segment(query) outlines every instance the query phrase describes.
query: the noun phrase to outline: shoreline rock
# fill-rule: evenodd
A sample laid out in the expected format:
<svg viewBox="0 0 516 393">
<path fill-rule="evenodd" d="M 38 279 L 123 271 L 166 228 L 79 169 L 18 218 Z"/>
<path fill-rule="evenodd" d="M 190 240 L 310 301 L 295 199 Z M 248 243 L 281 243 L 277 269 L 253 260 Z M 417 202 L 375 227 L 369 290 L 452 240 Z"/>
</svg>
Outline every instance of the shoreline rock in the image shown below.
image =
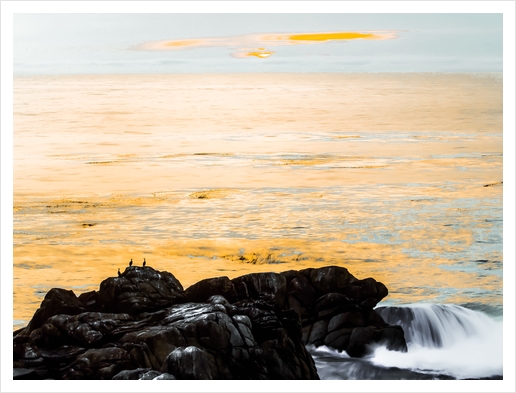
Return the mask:
<svg viewBox="0 0 516 393">
<path fill-rule="evenodd" d="M 180 282 L 170 273 L 148 267 L 129 267 L 118 277 L 107 278 L 100 284 L 99 291 L 84 293 L 77 297 L 73 292 L 57 288 L 50 290 L 27 326 L 14 332 L 13 345 L 14 379 L 319 379 L 314 362 L 305 345 L 327 345 L 355 357 L 367 355 L 371 343 L 385 343 L 390 350 L 407 351 L 402 327 L 388 325 L 373 308 L 388 294 L 387 287 L 371 278 L 358 280 L 344 268 L 335 266 L 278 273 L 254 273 L 234 278 L 218 277 L 202 280 L 184 290 Z"/>
</svg>

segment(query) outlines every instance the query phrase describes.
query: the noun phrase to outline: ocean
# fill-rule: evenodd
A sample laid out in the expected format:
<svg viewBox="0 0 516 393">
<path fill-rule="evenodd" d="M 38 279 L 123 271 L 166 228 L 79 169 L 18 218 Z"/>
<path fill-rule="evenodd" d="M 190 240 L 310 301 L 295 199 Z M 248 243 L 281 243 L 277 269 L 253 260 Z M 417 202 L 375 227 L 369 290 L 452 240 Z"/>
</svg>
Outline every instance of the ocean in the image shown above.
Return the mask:
<svg viewBox="0 0 516 393">
<path fill-rule="evenodd" d="M 14 205 L 13 240 L 14 330 L 27 324 L 50 288 L 61 287 L 79 293 L 97 289 L 101 281 L 127 266 L 129 260 L 173 273 L 185 288 L 203 278 L 221 276 L 235 277 L 252 272 L 289 270 L 336 265 L 345 267 L 358 278 L 372 277 L 386 285 L 390 293 L 378 306 L 385 319 L 410 331 L 409 351 L 403 355 L 378 348 L 367 358 L 358 360 L 325 347 L 310 348 L 322 379 L 459 379 L 503 376 L 502 341 L 503 301 L 503 163 L 502 74 L 284 74 L 112 75 L 28 76 L 14 78 Z"/>
</svg>

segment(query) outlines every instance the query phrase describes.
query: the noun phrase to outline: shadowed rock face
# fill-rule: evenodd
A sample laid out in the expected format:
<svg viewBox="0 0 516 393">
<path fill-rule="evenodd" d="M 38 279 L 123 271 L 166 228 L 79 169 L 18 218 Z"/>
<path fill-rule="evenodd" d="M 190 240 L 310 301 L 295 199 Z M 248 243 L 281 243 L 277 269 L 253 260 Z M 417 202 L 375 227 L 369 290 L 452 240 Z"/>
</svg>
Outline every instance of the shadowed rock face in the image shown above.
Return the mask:
<svg viewBox="0 0 516 393">
<path fill-rule="evenodd" d="M 57 314 L 75 315 L 85 311 L 86 310 L 83 304 L 76 296 L 73 291 L 58 288 L 54 288 L 47 293 L 40 307 L 34 315 L 28 326 L 30 331 L 40 327 L 50 316 Z"/>
<path fill-rule="evenodd" d="M 359 280 L 349 273 L 347 269 L 335 266 L 330 266 L 317 269 L 306 269 L 299 271 L 289 271 L 281 273 L 287 280 L 287 293 L 288 307 L 295 310 L 300 316 L 302 328 L 302 342 L 306 345 L 310 344 L 317 346 L 326 345 L 342 351 L 345 350 L 351 357 L 362 357 L 368 353 L 370 345 L 376 343 L 386 344 L 390 350 L 407 351 L 403 330 L 398 326 L 389 326 L 373 308 L 389 293 L 385 285 L 371 278 Z"/>
<path fill-rule="evenodd" d="M 370 343 L 386 342 L 391 350 L 406 350 L 403 329 L 386 324 L 372 308 L 387 294 L 387 288 L 373 279 L 357 280 L 345 268 L 333 267 L 276 273 L 262 273 L 250 274 L 232 279 L 221 277 L 202 280 L 184 291 L 178 280 L 170 273 L 157 271 L 149 267 L 128 267 L 120 277 L 108 278 L 101 283 L 99 290 L 83 294 L 77 298 L 71 290 L 51 289 L 27 327 L 14 333 L 14 379 L 319 379 L 313 360 L 305 348 L 305 344 L 324 345 L 347 351 L 352 356 L 364 356 Z"/>
<path fill-rule="evenodd" d="M 188 288 L 185 293 L 188 299 L 195 302 L 206 302 L 211 296 L 220 295 L 230 302 L 234 302 L 238 300 L 238 295 L 232 281 L 227 277 L 219 277 L 215 278 L 210 278 L 202 280 Z"/>
<path fill-rule="evenodd" d="M 279 308 L 285 308 L 286 292 L 286 278 L 280 274 L 272 273 L 254 273 L 235 278 L 232 281 L 237 291 L 239 299 L 247 299 L 262 300 L 273 304 Z"/>
</svg>

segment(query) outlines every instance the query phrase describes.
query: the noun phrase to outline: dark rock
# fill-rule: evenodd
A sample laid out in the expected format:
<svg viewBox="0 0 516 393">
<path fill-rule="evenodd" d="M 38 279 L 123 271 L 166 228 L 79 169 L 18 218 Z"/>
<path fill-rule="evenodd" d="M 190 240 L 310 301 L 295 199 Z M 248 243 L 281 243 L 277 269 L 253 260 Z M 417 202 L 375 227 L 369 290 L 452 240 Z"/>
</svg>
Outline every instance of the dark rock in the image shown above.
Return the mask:
<svg viewBox="0 0 516 393">
<path fill-rule="evenodd" d="M 181 284 L 171 273 L 157 271 L 149 267 L 133 267 L 127 267 L 120 277 L 112 277 L 105 280 L 101 283 L 98 297 L 100 305 L 105 311 L 110 312 L 112 311 L 133 314 L 161 309 L 179 303 L 185 303 L 187 299 Z"/>
<path fill-rule="evenodd" d="M 378 343 L 386 345 L 386 348 L 393 351 L 407 352 L 407 346 L 405 337 L 403 329 L 399 326 L 393 325 L 380 330 L 377 335 L 376 340 Z"/>
<path fill-rule="evenodd" d="M 335 308 L 335 307 L 346 306 L 353 304 L 350 299 L 346 296 L 340 293 L 332 292 L 333 293 L 328 293 L 320 297 L 317 301 L 317 311 L 323 310 Z"/>
<path fill-rule="evenodd" d="M 162 373 L 158 371 L 148 368 L 140 368 L 133 370 L 124 370 L 120 372 L 113 377 L 113 380 L 159 380 L 163 379 L 174 380 L 177 379 L 172 375 L 168 373 Z"/>
<path fill-rule="evenodd" d="M 292 280 L 293 279 L 303 275 L 299 272 L 301 271 L 293 270 L 288 270 L 290 271 L 285 271 L 280 273 L 281 275 L 285 277 L 287 281 L 287 286 Z"/>
<path fill-rule="evenodd" d="M 316 346 L 320 346 L 324 344 L 324 340 L 327 334 L 327 329 L 329 322 L 328 320 L 321 320 L 314 323 L 312 327 L 311 331 L 307 344 L 315 345 Z"/>
<path fill-rule="evenodd" d="M 99 306 L 98 303 L 98 292 L 96 291 L 89 291 L 91 292 L 87 292 L 80 294 L 78 298 L 85 307 L 89 310 L 97 310 Z"/>
<path fill-rule="evenodd" d="M 232 318 L 244 342 L 245 346 L 250 347 L 254 347 L 257 345 L 254 338 L 252 331 L 252 324 L 249 318 L 245 315 L 234 315 Z"/>
<path fill-rule="evenodd" d="M 29 332 L 43 325 L 48 318 L 55 315 L 60 314 L 75 315 L 85 311 L 86 310 L 82 302 L 78 299 L 73 291 L 56 288 L 52 288 L 46 295 L 39 309 L 35 313 L 27 327 Z"/>
<path fill-rule="evenodd" d="M 379 327 L 385 327 L 390 326 L 384 320 L 380 314 L 375 310 L 377 309 L 369 309 L 367 313 L 363 313 L 364 317 L 365 315 L 366 323 L 369 325 L 371 325 Z"/>
<path fill-rule="evenodd" d="M 233 282 L 236 292 L 237 290 L 238 299 L 244 300 L 245 299 L 250 299 L 249 291 L 245 282 L 241 280 L 240 280 Z"/>
<path fill-rule="evenodd" d="M 334 331 L 328 334 L 324 339 L 324 344 L 328 346 L 336 349 L 341 351 L 347 349 L 350 341 L 350 337 L 352 332 L 354 328 L 342 328 L 342 329 Z"/>
<path fill-rule="evenodd" d="M 237 288 L 246 288 L 247 292 L 247 298 L 255 300 L 262 300 L 274 304 L 280 308 L 284 308 L 286 301 L 286 278 L 280 274 L 274 273 L 254 273 L 235 278 L 232 281 Z M 242 291 L 238 294 L 241 295 Z M 246 286 L 241 285 L 242 283 Z"/>
<path fill-rule="evenodd" d="M 310 281 L 310 276 L 313 270 L 316 270 L 313 268 L 306 268 L 308 269 L 303 269 L 298 272 L 306 278 L 306 279 Z"/>
<path fill-rule="evenodd" d="M 276 338 L 277 333 L 277 329 L 281 328 L 282 326 L 277 314 L 271 309 L 265 309 L 262 307 L 255 305 L 259 302 L 253 303 L 246 303 L 245 307 L 239 306 L 239 313 L 248 317 L 251 322 L 254 339 L 260 344 L 267 340 Z"/>
<path fill-rule="evenodd" d="M 313 325 L 305 325 L 302 329 L 302 342 L 306 345 L 309 341 Z"/>
<path fill-rule="evenodd" d="M 370 308 L 376 306 L 376 304 L 388 295 L 388 291 L 384 284 L 378 282 L 372 278 L 368 278 L 361 280 L 357 280 L 353 282 L 349 285 L 342 288 L 340 292 L 351 298 L 355 299 L 358 302 L 362 302 L 368 299 L 368 304 L 365 305 L 365 307 Z M 374 298 L 377 301 L 374 304 Z"/>
<path fill-rule="evenodd" d="M 387 287 L 372 278 L 357 280 L 347 269 L 336 266 L 330 266 L 317 269 L 307 269 L 299 271 L 289 271 L 281 273 L 287 280 L 287 305 L 301 316 L 302 334 L 301 338 L 303 343 L 317 346 L 325 344 L 339 350 L 345 350 L 350 342 L 350 330 L 344 337 L 339 337 L 336 332 L 341 332 L 345 329 L 373 326 L 375 335 L 364 336 L 363 341 L 371 344 L 377 342 L 381 336 L 387 341 L 392 340 L 393 347 L 403 349 L 401 342 L 403 338 L 392 332 L 381 330 L 390 326 L 373 309 L 388 293 Z M 366 351 L 359 345 L 360 341 L 357 337 L 350 349 L 350 356 L 363 356 Z"/>
<path fill-rule="evenodd" d="M 180 379 L 194 379 L 199 380 L 214 379 L 210 367 L 210 363 L 208 359 L 208 354 L 203 350 L 194 346 L 190 346 L 185 348 L 177 348 L 168 355 L 162 368 L 162 371 L 175 375 Z"/>
<path fill-rule="evenodd" d="M 315 305 L 316 297 L 316 292 L 306 277 L 298 273 L 296 276 L 292 277 L 287 286 L 288 300 L 289 306 L 299 314 L 301 318 L 305 318 L 312 314 L 312 311 Z M 285 273 L 281 274 L 285 276 Z"/>
<path fill-rule="evenodd" d="M 163 373 L 161 374 L 156 376 L 151 379 L 155 380 L 173 380 L 177 379 L 172 375 L 168 373 Z M 151 378 L 147 378 L 147 375 L 151 373 L 147 373 L 141 378 L 142 380 L 146 379 L 150 379 Z"/>
<path fill-rule="evenodd" d="M 231 303 L 232 303 L 238 300 L 238 294 L 232 281 L 227 277 L 219 277 L 215 278 L 211 278 L 202 280 L 186 289 L 185 294 L 189 302 L 206 302 L 212 295 L 220 295 L 227 299 Z"/>
<path fill-rule="evenodd" d="M 179 329 L 172 325 L 158 325 L 156 326 L 151 326 L 144 330 L 137 330 L 127 333 L 120 338 L 118 342 L 125 343 L 134 343 L 139 345 L 145 353 L 148 359 L 148 363 L 160 369 L 169 353 L 179 346 L 186 346 L 186 341 Z"/>
<path fill-rule="evenodd" d="M 231 280 L 225 277 L 203 280 L 184 290 L 172 274 L 147 267 L 129 267 L 118 277 L 108 278 L 101 283 L 99 291 L 92 291 L 76 297 L 72 291 L 54 289 L 49 292 L 28 326 L 13 333 L 13 376 L 17 379 L 270 379 L 318 379 L 314 361 L 305 348 L 306 344 L 327 345 L 340 350 L 346 350 L 350 356 L 365 356 L 371 344 L 381 343 L 393 350 L 407 350 L 403 330 L 398 326 L 389 326 L 372 307 L 387 294 L 387 288 L 373 279 L 358 280 L 343 268 L 331 266 L 318 269 L 306 269 L 296 272 L 248 274 Z"/>
<path fill-rule="evenodd" d="M 332 317 L 328 325 L 328 332 L 330 333 L 338 329 L 345 327 L 362 327 L 366 325 L 365 320 L 361 312 L 355 311 L 351 311 L 349 312 L 345 312 Z"/>
<path fill-rule="evenodd" d="M 249 316 L 253 328 L 253 332 L 257 342 L 260 346 L 262 356 L 265 360 L 269 379 L 319 379 L 316 371 L 314 362 L 301 341 L 301 328 L 298 315 L 294 312 L 283 312 L 278 315 L 271 310 L 261 310 L 257 308 L 251 308 L 241 311 Z"/>
<path fill-rule="evenodd" d="M 231 305 L 227 299 L 223 296 L 219 295 L 212 295 L 214 296 L 210 296 L 207 300 L 207 303 L 214 304 L 218 304 L 223 305 L 229 307 L 231 307 Z"/>
<path fill-rule="evenodd" d="M 375 335 L 376 331 L 374 327 L 369 326 L 367 327 L 360 327 L 354 328 L 350 336 L 349 344 L 346 350 L 349 356 L 354 357 L 361 357 L 368 354 L 368 345 L 375 342 Z"/>
<path fill-rule="evenodd" d="M 326 294 L 332 292 L 340 292 L 345 287 L 355 282 L 356 278 L 345 268 L 334 266 L 330 266 L 317 269 L 313 269 L 310 273 L 310 282 L 316 291 L 321 294 Z"/>
<path fill-rule="evenodd" d="M 20 368 L 13 368 L 13 378 L 14 380 L 27 379 L 38 379 L 39 375 L 37 373 L 34 369 Z"/>
<path fill-rule="evenodd" d="M 70 369 L 71 373 L 70 376 L 77 376 L 81 379 L 85 378 L 90 379 L 112 379 L 119 371 L 126 369 L 134 369 L 136 367 L 129 353 L 123 349 L 118 347 L 107 347 L 103 348 L 92 348 L 79 355 L 72 364 L 73 368 Z M 63 379 L 75 379 L 67 377 L 66 373 Z"/>
<path fill-rule="evenodd" d="M 42 327 L 41 332 L 46 331 L 43 337 L 53 337 L 55 342 L 77 344 L 83 346 L 88 346 L 102 340 L 105 334 L 108 334 L 121 325 L 128 321 L 132 321 L 134 319 L 127 314 L 100 313 L 98 312 L 86 312 L 78 315 L 72 316 L 62 314 L 54 316 L 48 319 L 46 324 Z"/>
<path fill-rule="evenodd" d="M 349 344 L 346 351 L 351 357 L 361 357 L 369 353 L 372 344 L 381 344 L 386 345 L 387 349 L 396 351 L 407 352 L 407 347 L 403 330 L 400 326 L 391 326 L 379 329 L 372 326 L 354 328 L 351 334 Z"/>
</svg>

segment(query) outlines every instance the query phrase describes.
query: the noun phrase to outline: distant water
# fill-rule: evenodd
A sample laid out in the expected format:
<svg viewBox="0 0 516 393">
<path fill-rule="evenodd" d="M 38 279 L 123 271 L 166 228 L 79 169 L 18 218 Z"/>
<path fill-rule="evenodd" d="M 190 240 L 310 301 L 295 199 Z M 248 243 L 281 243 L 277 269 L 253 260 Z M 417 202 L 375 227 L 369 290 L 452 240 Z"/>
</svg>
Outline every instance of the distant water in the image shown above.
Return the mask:
<svg viewBox="0 0 516 393">
<path fill-rule="evenodd" d="M 341 370 L 351 362 L 345 355 L 318 348 L 313 355 L 327 362 L 322 373 L 328 378 L 441 377 L 448 378 L 488 375 L 490 368 L 462 361 L 464 370 L 446 366 L 441 369 L 422 361 L 461 348 L 476 349 L 467 341 L 482 335 L 482 330 L 471 333 L 468 327 L 490 325 L 494 341 L 501 338 L 503 251 L 503 204 L 502 87 L 500 74 L 288 74 L 244 75 L 67 76 L 14 78 L 14 328 L 25 326 L 51 287 L 71 288 L 77 294 L 98 288 L 101 281 L 126 265 L 130 258 L 173 273 L 186 287 L 207 276 L 234 276 L 261 271 L 281 271 L 329 265 L 345 266 L 358 278 L 374 277 L 389 287 L 389 296 L 378 306 L 407 307 L 425 338 L 439 331 L 422 332 L 424 323 L 444 323 L 452 315 L 467 327 L 454 345 L 436 348 L 416 340 L 407 354 L 392 354 L 378 347 L 372 358 L 353 362 L 353 369 Z M 502 358 L 494 342 L 492 366 L 497 366 Z"/>
</svg>

